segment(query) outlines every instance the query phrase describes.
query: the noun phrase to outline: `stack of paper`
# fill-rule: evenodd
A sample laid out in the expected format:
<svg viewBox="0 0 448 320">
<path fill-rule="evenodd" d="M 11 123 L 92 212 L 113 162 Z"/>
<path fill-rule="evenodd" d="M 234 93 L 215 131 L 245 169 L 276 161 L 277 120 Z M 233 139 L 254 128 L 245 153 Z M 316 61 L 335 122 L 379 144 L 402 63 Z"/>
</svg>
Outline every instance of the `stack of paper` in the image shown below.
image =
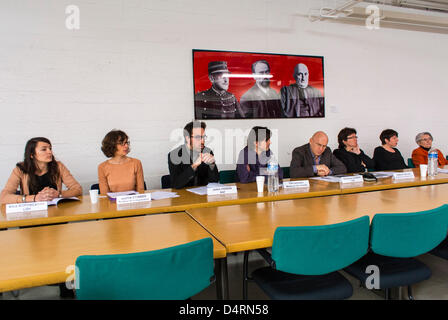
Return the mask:
<svg viewBox="0 0 448 320">
<path fill-rule="evenodd" d="M 47 205 L 49 206 L 53 205 L 57 205 L 58 203 L 58 202 L 62 201 L 73 200 L 78 200 L 79 202 L 79 198 L 75 197 L 70 197 L 66 198 L 55 198 L 51 201 L 47 201 Z"/>
<path fill-rule="evenodd" d="M 116 192 L 114 193 L 111 192 L 107 193 L 108 197 L 113 200 L 115 200 L 118 196 L 129 195 L 134 195 L 139 193 L 131 189 L 131 191 Z"/>
<path fill-rule="evenodd" d="M 399 173 L 397 172 L 383 172 L 379 171 L 381 172 L 370 172 L 377 178 L 386 178 L 391 177 L 395 174 L 393 173 Z"/>
<path fill-rule="evenodd" d="M 175 192 L 157 191 L 151 193 L 151 197 L 153 200 L 157 200 L 171 198 L 179 197 L 179 195 Z"/>
<path fill-rule="evenodd" d="M 339 183 L 341 181 L 340 177 L 334 176 L 326 176 L 324 177 L 314 177 L 310 179 L 325 181 L 328 182 L 334 182 Z"/>
<path fill-rule="evenodd" d="M 200 195 L 207 195 L 207 188 L 213 188 L 226 186 L 224 184 L 216 183 L 210 183 L 206 186 L 205 186 L 194 188 L 187 189 L 187 191 Z"/>
</svg>

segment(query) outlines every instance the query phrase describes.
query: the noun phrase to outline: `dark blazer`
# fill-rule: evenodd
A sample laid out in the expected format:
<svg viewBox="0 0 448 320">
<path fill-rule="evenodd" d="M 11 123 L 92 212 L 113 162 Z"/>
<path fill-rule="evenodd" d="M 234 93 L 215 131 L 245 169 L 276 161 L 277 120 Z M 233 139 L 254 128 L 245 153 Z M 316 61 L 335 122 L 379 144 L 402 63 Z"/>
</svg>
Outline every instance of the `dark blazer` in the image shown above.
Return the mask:
<svg viewBox="0 0 448 320">
<path fill-rule="evenodd" d="M 191 165 L 193 162 L 191 158 L 191 153 L 187 151 L 185 144 L 171 151 L 168 155 L 168 163 L 172 188 L 178 189 L 186 187 L 207 185 L 210 182 L 219 182 L 219 172 L 216 164 L 212 165 L 209 165 L 205 163 L 201 163 L 196 170 L 192 169 Z M 213 152 L 208 148 L 204 148 L 203 153 L 209 153 L 213 156 Z"/>
<path fill-rule="evenodd" d="M 246 147 L 240 151 L 238 159 L 236 168 L 237 176 L 237 180 L 242 183 L 246 183 L 255 182 L 258 175 L 260 175 L 260 168 L 266 168 L 268 162 L 271 155 L 271 150 L 261 153 L 261 160 L 259 155 L 253 150 Z M 279 180 L 283 180 L 283 171 L 279 164 L 278 166 L 278 174 Z M 265 181 L 268 181 L 268 176 L 265 176 Z M 250 171 L 247 170 L 247 165 L 249 165 Z"/>
<path fill-rule="evenodd" d="M 313 170 L 314 162 L 311 152 L 309 143 L 302 146 L 298 147 L 293 150 L 291 163 L 290 166 L 290 174 L 291 178 L 312 177 L 316 175 Z M 321 156 L 319 164 L 324 164 L 331 170 L 333 175 L 342 174 L 347 172 L 345 165 L 332 154 L 331 150 L 328 146 Z"/>
<path fill-rule="evenodd" d="M 352 152 L 347 151 L 345 148 L 338 148 L 333 151 L 333 153 L 337 158 L 343 162 L 346 167 L 348 173 L 353 173 L 364 172 L 365 168 L 374 170 L 375 166 L 375 162 L 369 157 L 360 149 L 361 153 L 358 155 Z M 367 166 L 365 167 L 361 164 L 362 162 Z"/>
</svg>

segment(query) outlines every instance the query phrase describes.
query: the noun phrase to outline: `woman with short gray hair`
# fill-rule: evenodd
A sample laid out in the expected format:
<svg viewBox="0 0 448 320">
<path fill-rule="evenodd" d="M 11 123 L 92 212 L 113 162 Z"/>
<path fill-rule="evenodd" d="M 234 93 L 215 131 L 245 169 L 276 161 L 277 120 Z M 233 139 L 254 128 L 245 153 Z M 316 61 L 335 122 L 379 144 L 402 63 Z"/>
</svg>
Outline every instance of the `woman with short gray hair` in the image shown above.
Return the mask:
<svg viewBox="0 0 448 320">
<path fill-rule="evenodd" d="M 428 153 L 432 147 L 433 138 L 430 132 L 422 132 L 416 135 L 415 141 L 420 146 L 412 152 L 412 160 L 413 164 L 417 167 L 421 164 L 428 164 Z M 448 162 L 441 152 L 442 151 L 438 150 L 438 165 L 442 167 L 443 166 L 448 164 Z"/>
</svg>

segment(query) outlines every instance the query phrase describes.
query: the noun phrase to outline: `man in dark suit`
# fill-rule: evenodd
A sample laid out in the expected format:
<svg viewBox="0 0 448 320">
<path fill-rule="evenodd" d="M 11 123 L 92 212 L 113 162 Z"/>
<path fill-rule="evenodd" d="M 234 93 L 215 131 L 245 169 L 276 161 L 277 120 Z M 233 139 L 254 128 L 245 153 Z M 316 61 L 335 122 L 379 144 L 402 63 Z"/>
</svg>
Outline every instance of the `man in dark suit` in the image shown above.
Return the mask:
<svg viewBox="0 0 448 320">
<path fill-rule="evenodd" d="M 323 131 L 317 131 L 310 139 L 308 144 L 298 147 L 293 150 L 292 158 L 290 168 L 290 174 L 291 178 L 298 178 L 318 176 L 336 175 L 346 173 L 346 166 L 332 154 L 331 149 L 327 147 L 328 141 L 328 137 Z"/>
<path fill-rule="evenodd" d="M 288 86 L 282 87 L 280 91 L 282 107 L 285 117 L 291 118 L 300 117 L 298 118 L 307 117 L 324 117 L 324 98 L 319 90 L 310 85 L 309 84 L 309 72 L 307 66 L 299 62 L 294 69 L 293 76 L 297 83 Z"/>
<path fill-rule="evenodd" d="M 273 77 L 270 73 L 270 66 L 266 60 L 258 60 L 252 64 L 252 72 L 255 78 L 255 84 L 247 91 L 243 94 L 240 100 L 241 109 L 244 115 L 243 118 L 281 118 L 283 114 L 280 98 L 279 94 L 275 90 L 270 87 L 270 77 Z"/>
<path fill-rule="evenodd" d="M 204 145 L 206 137 L 205 132 L 206 124 L 203 122 L 195 121 L 187 124 L 184 129 L 184 134 L 185 144 L 171 151 L 168 155 L 168 162 L 171 184 L 172 187 L 178 189 L 186 187 L 206 185 L 210 182 L 219 182 L 219 174 L 218 169 L 215 163 L 215 159 L 212 151 Z"/>
</svg>

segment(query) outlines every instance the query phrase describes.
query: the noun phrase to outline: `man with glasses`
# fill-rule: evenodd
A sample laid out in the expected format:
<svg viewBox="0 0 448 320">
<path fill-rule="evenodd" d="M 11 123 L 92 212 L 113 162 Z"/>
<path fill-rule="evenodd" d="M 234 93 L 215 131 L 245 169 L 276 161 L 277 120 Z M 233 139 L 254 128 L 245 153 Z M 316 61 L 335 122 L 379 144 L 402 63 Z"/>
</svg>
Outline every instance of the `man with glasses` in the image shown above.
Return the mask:
<svg viewBox="0 0 448 320">
<path fill-rule="evenodd" d="M 208 90 L 200 92 L 195 95 L 195 115 L 196 119 L 227 119 L 240 118 L 242 114 L 239 102 L 233 94 L 228 92 L 229 84 L 229 75 L 230 73 L 227 67 L 227 63 L 224 61 L 211 61 L 208 65 L 208 76 L 212 86 Z"/>
<path fill-rule="evenodd" d="M 206 185 L 210 182 L 219 182 L 219 173 L 212 150 L 204 146 L 206 138 L 205 131 L 206 126 L 205 122 L 195 121 L 187 124 L 184 129 L 184 137 L 185 143 L 172 151 L 168 155 L 168 163 L 172 188 L 178 189 L 186 187 Z"/>
<path fill-rule="evenodd" d="M 332 154 L 331 149 L 327 146 L 328 142 L 328 137 L 323 131 L 317 131 L 310 139 L 308 143 L 293 150 L 290 168 L 290 174 L 291 178 L 296 178 L 333 175 L 346 173 L 346 166 Z"/>
<path fill-rule="evenodd" d="M 421 164 L 428 164 L 428 153 L 432 148 L 433 138 L 430 132 L 421 132 L 416 136 L 415 140 L 419 147 L 412 152 L 412 160 L 413 164 L 417 167 Z M 448 159 L 447 161 L 440 150 L 436 150 L 438 151 L 438 165 L 441 167 L 448 165 Z"/>
<path fill-rule="evenodd" d="M 355 173 L 364 172 L 370 169 L 374 170 L 375 166 L 375 162 L 361 150 L 358 144 L 358 139 L 357 132 L 354 128 L 350 128 L 346 127 L 341 130 L 338 135 L 339 148 L 334 150 L 333 153 L 337 158 L 343 162 L 347 169 L 347 173 Z"/>
</svg>

